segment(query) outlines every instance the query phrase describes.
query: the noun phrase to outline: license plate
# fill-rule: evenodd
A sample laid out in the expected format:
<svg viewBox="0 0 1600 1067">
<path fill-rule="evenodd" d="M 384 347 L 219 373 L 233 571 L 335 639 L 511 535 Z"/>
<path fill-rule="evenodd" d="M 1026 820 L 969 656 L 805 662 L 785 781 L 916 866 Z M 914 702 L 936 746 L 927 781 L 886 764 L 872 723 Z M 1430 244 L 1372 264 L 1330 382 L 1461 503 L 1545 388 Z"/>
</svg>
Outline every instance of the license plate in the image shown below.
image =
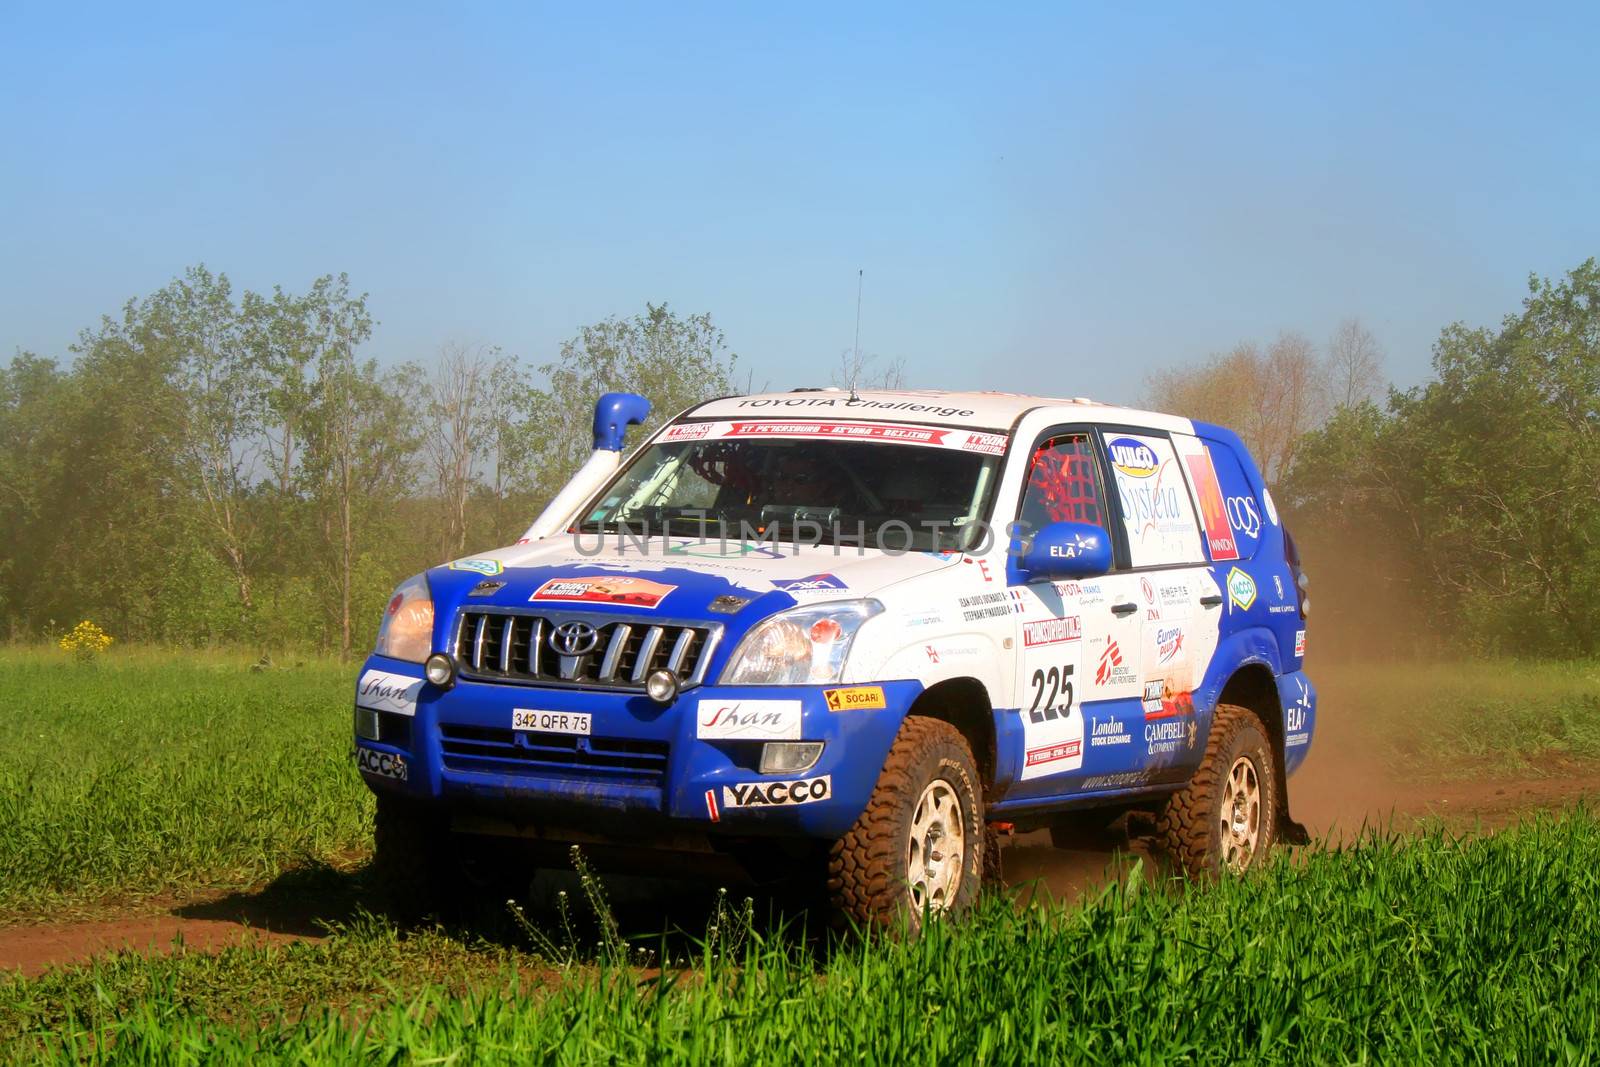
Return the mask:
<svg viewBox="0 0 1600 1067">
<path fill-rule="evenodd" d="M 514 730 L 571 734 L 588 736 L 591 732 L 591 715 L 586 713 L 559 712 L 529 709 L 514 709 L 512 725 Z"/>
</svg>

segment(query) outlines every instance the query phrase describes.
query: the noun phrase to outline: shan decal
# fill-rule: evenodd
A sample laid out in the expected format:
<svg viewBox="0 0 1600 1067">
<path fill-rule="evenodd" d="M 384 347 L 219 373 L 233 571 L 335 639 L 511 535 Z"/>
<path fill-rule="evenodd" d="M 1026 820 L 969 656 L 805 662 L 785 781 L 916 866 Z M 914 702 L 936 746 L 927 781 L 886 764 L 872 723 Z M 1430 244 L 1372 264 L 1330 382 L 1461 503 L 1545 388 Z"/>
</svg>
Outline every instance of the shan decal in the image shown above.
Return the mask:
<svg viewBox="0 0 1600 1067">
<path fill-rule="evenodd" d="M 406 715 L 414 715 L 417 697 L 424 683 L 423 679 L 370 668 L 363 673 L 358 682 L 355 702 L 357 706 Z"/>
<path fill-rule="evenodd" d="M 696 736 L 700 739 L 735 740 L 799 740 L 801 736 L 801 700 L 720 699 L 698 701 L 696 716 Z"/>
</svg>

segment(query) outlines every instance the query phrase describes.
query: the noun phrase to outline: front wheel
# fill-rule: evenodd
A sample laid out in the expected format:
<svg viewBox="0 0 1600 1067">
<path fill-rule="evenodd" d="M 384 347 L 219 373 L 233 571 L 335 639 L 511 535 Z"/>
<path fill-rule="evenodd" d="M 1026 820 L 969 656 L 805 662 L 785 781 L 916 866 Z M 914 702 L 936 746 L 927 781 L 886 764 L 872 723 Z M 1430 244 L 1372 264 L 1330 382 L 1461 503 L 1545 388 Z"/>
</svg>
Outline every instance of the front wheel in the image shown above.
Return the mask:
<svg viewBox="0 0 1600 1067">
<path fill-rule="evenodd" d="M 1192 875 L 1203 876 L 1241 872 L 1261 864 L 1275 841 L 1278 822 L 1277 766 L 1263 726 L 1253 712 L 1240 706 L 1218 705 L 1204 756 L 1189 784 L 1168 799 L 1156 822 L 1157 842 L 1163 851 Z"/>
<path fill-rule="evenodd" d="M 992 843 L 983 820 L 981 789 L 972 753 L 964 737 L 950 723 L 914 715 L 903 723 L 868 803 L 852 827 L 830 849 L 827 885 L 834 908 L 863 926 L 894 927 L 903 915 L 915 931 L 925 916 L 966 909 L 976 900 Z"/>
<path fill-rule="evenodd" d="M 431 914 L 448 913 L 456 902 L 455 865 L 448 816 L 432 806 L 386 792 L 376 795 L 374 850 L 371 873 L 384 904 L 393 916 L 407 922 Z"/>
</svg>

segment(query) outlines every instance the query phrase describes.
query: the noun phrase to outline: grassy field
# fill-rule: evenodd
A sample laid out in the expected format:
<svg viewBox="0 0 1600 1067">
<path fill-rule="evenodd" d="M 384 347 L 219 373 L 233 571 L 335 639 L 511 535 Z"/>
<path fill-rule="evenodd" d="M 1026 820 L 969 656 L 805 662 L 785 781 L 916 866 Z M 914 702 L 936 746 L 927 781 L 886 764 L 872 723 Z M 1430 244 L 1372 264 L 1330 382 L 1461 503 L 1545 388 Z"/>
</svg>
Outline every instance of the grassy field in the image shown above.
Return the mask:
<svg viewBox="0 0 1600 1067">
<path fill-rule="evenodd" d="M 661 970 L 599 964 L 591 934 L 544 943 L 501 917 L 468 930 L 403 929 L 363 911 L 371 803 L 349 760 L 351 666 L 316 662 L 253 671 L 247 658 L 119 650 L 88 666 L 46 650 L 0 650 L 12 698 L 0 744 L 0 924 L 55 921 L 231 892 L 281 916 L 302 901 L 334 930 L 325 941 L 151 957 L 127 952 L 32 979 L 0 978 L 0 1059 L 105 1057 L 144 1061 L 469 1059 L 644 1062 L 836 1057 L 954 1060 L 1257 1061 L 1537 1059 L 1542 1062 L 1594 1063 L 1600 1035 L 1600 820 L 1582 811 L 1487 838 L 1369 838 L 1355 848 L 1301 853 L 1246 881 L 1196 889 L 1132 876 L 1074 910 L 995 897 L 974 919 L 910 944 L 829 944 L 786 927 L 699 916 L 706 942 L 657 940 L 661 913 L 631 943 L 669 961 Z M 1376 758 L 1417 777 L 1535 772 L 1559 759 L 1600 759 L 1600 667 L 1499 662 L 1316 669 L 1325 726 L 1334 718 Z"/>
<path fill-rule="evenodd" d="M 0 924 L 64 916 L 154 898 L 177 898 L 260 885 L 287 870 L 360 866 L 369 847 L 371 802 L 350 761 L 350 703 L 355 667 L 322 661 L 255 671 L 245 657 L 118 650 L 87 666 L 52 650 L 3 649 L 0 664 L 12 695 L 0 741 Z M 1313 669 L 1322 691 L 1322 721 L 1351 720 L 1373 755 L 1418 776 L 1536 771 L 1553 754 L 1600 759 L 1600 665 L 1495 662 L 1441 665 L 1369 665 Z"/>
<path fill-rule="evenodd" d="M 1353 720 L 1353 732 L 1364 740 L 1374 757 L 1410 776 L 1444 778 L 1496 774 L 1501 775 L 1540 774 L 1553 756 L 1600 759 L 1600 662 L 1546 662 L 1493 659 L 1425 664 L 1406 662 L 1312 665 L 1308 669 L 1319 687 L 1319 730 L 1333 718 Z"/>
<path fill-rule="evenodd" d="M 359 861 L 369 844 L 371 803 L 349 759 L 353 669 L 326 662 L 253 672 L 246 658 L 118 651 L 91 665 L 78 664 L 57 651 L 9 650 L 0 653 L 8 698 L 0 740 L 0 924 L 20 916 L 57 917 L 85 906 L 257 884 L 288 868 Z"/>
<path fill-rule="evenodd" d="M 33 981 L 0 982 L 0 1046 L 9 1057 L 222 1062 L 527 1061 L 585 1063 L 837 1061 L 1002 1062 L 1594 1062 L 1600 1034 L 1600 821 L 1582 812 L 1485 838 L 1457 839 L 1439 831 L 1405 843 L 1381 839 L 1276 865 L 1246 880 L 1186 891 L 1133 876 L 1076 909 L 1028 907 L 993 896 L 970 922 L 938 925 L 917 943 L 845 944 L 819 951 L 800 938 L 748 928 L 728 953 L 703 953 L 688 966 L 654 971 L 594 966 L 558 970 L 515 948 L 470 946 L 428 931 L 402 938 L 381 922 L 359 924 L 324 943 L 154 959 L 127 954 Z"/>
</svg>

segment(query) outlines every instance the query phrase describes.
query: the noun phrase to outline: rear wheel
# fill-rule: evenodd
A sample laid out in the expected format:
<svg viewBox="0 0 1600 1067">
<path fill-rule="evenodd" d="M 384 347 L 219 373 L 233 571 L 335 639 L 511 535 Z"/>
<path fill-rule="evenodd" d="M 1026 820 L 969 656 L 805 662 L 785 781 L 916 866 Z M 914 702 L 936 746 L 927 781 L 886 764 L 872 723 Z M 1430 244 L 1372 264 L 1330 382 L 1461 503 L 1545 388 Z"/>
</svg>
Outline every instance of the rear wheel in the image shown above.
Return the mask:
<svg viewBox="0 0 1600 1067">
<path fill-rule="evenodd" d="M 1185 788 L 1170 796 L 1156 820 L 1157 843 L 1171 858 L 1191 874 L 1200 876 L 1242 872 L 1262 863 L 1276 839 L 1279 796 L 1276 765 L 1264 727 L 1250 709 L 1219 704 L 1201 764 Z"/>
<path fill-rule="evenodd" d="M 867 805 L 850 830 L 830 850 L 827 885 L 834 908 L 864 926 L 894 927 L 904 916 L 915 930 L 925 916 L 965 909 L 976 900 L 992 841 L 983 820 L 981 788 L 970 749 L 964 737 L 950 723 L 914 715 L 903 724 Z"/>
</svg>

